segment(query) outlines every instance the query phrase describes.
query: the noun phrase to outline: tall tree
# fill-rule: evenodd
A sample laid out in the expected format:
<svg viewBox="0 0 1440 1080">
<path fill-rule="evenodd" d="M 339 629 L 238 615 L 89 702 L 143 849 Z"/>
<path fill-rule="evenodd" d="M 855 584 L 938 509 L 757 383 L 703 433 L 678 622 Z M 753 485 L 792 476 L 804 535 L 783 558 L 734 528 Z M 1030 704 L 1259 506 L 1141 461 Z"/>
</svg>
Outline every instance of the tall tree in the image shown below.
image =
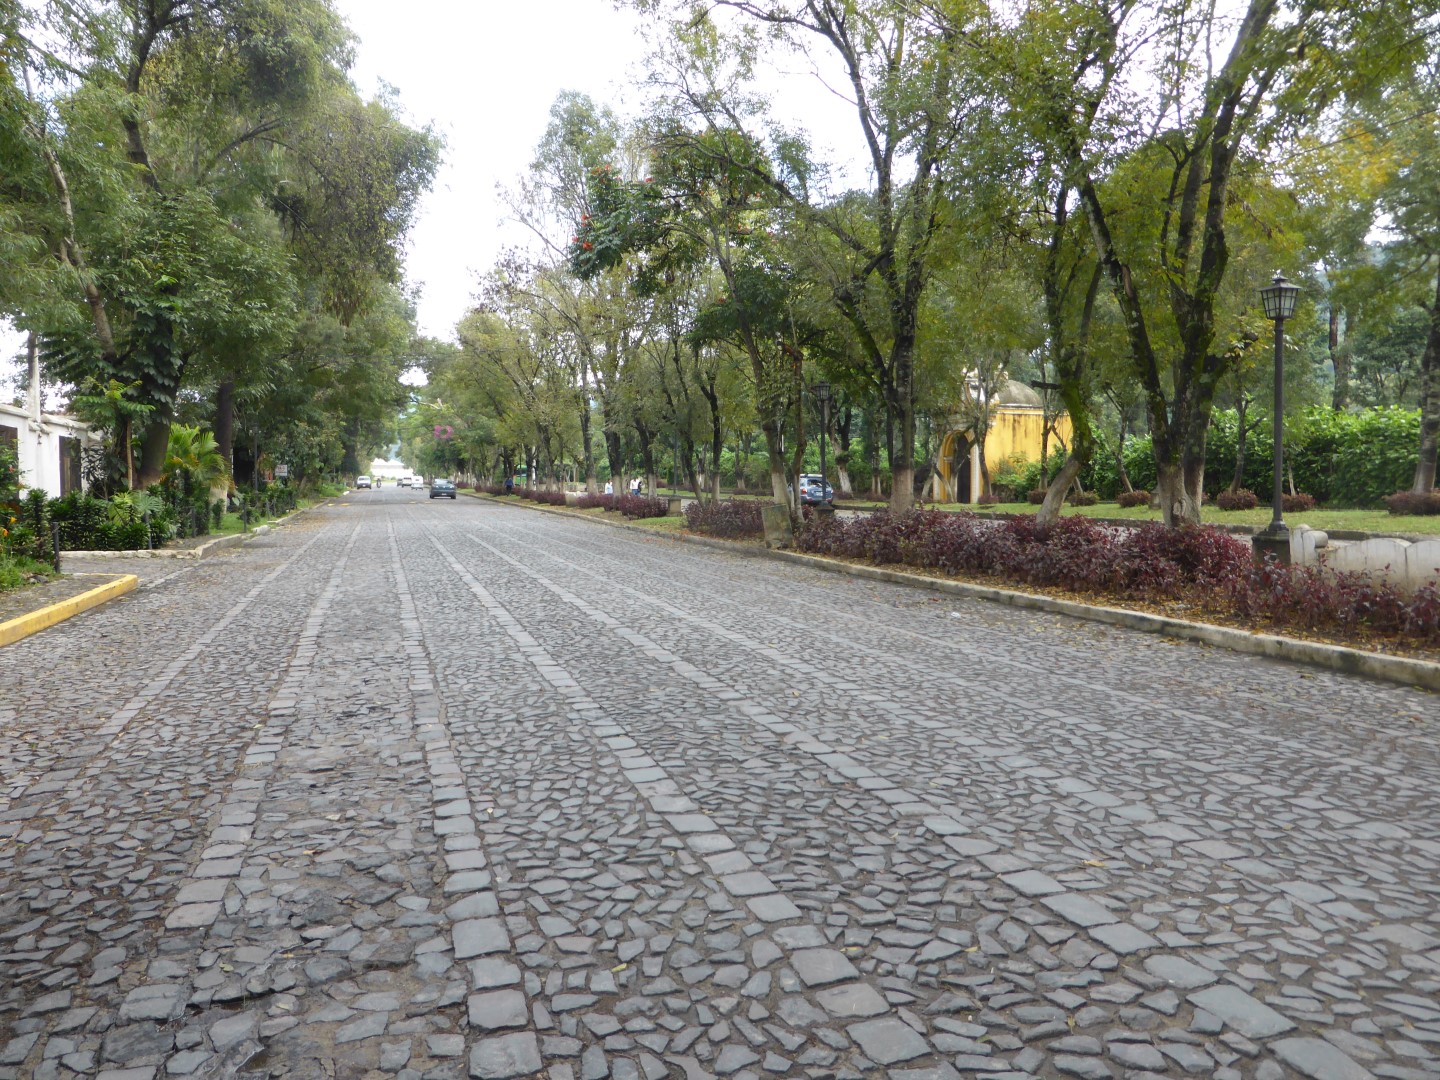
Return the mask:
<svg viewBox="0 0 1440 1080">
<path fill-rule="evenodd" d="M 1220 306 L 1231 253 L 1229 235 L 1237 176 L 1264 167 L 1265 153 L 1308 112 L 1322 109 L 1338 96 L 1372 93 L 1424 53 L 1432 4 L 1311 0 L 1284 6 L 1277 0 L 1250 0 L 1233 19 L 1213 7 L 1196 12 L 1189 4 L 1157 7 L 1134 0 L 1112 4 L 1059 0 L 1027 8 L 1027 19 L 1052 22 L 1087 61 L 1082 77 L 1058 68 L 1049 73 L 1049 125 L 1066 154 L 1067 176 L 1079 194 L 1100 263 L 1125 322 L 1132 370 L 1144 390 L 1157 468 L 1160 503 L 1167 522 L 1199 521 L 1207 431 L 1215 394 L 1231 362 L 1237 314 Z M 1153 82 L 1148 109 L 1139 90 L 1142 77 Z"/>
<path fill-rule="evenodd" d="M 949 9 L 956 22 L 940 18 L 937 10 L 899 0 L 791 0 L 762 4 L 744 0 L 720 0 L 701 12 L 674 0 L 635 0 L 644 10 L 672 10 L 677 17 L 674 37 L 689 53 L 672 53 L 670 85 L 712 129 L 744 129 L 759 118 L 746 115 L 737 97 L 714 77 L 718 62 L 731 55 L 739 72 L 750 72 L 765 41 L 793 57 L 818 47 L 844 72 L 845 92 L 855 109 L 857 148 L 871 171 L 873 187 L 862 200 L 832 200 L 810 183 L 814 176 L 801 139 L 779 135 L 775 155 L 736 157 L 734 166 L 749 169 L 796 218 L 832 234 L 848 255 L 832 297 L 854 329 L 883 396 L 896 439 L 891 455 L 893 510 L 913 506 L 916 426 L 915 362 L 923 297 L 932 276 L 935 240 L 948 223 L 950 205 L 963 191 L 966 157 L 960 150 L 969 127 L 971 100 L 980 94 L 963 53 L 969 7 Z M 723 35 L 717 25 L 721 13 L 729 13 L 735 32 Z"/>
</svg>

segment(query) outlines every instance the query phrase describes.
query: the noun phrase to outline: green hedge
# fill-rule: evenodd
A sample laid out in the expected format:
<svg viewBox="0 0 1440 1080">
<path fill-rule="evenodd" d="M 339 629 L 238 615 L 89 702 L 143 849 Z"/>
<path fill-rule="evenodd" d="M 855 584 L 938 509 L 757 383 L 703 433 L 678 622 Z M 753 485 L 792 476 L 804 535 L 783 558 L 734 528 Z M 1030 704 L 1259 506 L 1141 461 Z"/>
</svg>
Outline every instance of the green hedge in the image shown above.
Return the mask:
<svg viewBox="0 0 1440 1080">
<path fill-rule="evenodd" d="M 1385 496 L 1410 487 L 1418 456 L 1420 417 L 1419 411 L 1387 406 L 1343 414 L 1317 405 L 1286 424 L 1286 463 L 1293 470 L 1296 489 L 1333 506 L 1380 507 Z M 1235 410 L 1216 410 L 1207 439 L 1205 490 L 1211 497 L 1228 488 L 1233 475 L 1238 443 L 1238 424 Z M 1269 493 L 1272 480 L 1271 447 L 1272 429 L 1265 420 L 1248 435 L 1243 486 L 1258 493 Z M 1102 435 L 1093 462 L 1081 475 L 1082 484 L 1105 499 L 1113 499 L 1122 489 L 1112 450 Z M 1132 486 L 1154 491 L 1156 472 L 1149 435 L 1127 437 L 1122 455 Z M 1026 466 L 1024 491 L 1039 485 L 1041 480 L 1038 461 Z M 1058 472 L 1064 457 L 1051 458 L 1050 476 Z"/>
</svg>

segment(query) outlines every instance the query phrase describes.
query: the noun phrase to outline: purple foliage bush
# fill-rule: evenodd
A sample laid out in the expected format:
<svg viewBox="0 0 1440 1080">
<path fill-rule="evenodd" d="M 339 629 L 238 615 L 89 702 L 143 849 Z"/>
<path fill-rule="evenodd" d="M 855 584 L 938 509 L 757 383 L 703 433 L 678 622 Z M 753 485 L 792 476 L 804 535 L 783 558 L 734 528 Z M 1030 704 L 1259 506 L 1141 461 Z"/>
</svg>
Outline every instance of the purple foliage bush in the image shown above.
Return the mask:
<svg viewBox="0 0 1440 1080">
<path fill-rule="evenodd" d="M 966 513 L 916 511 L 896 517 L 883 512 L 871 516 L 811 522 L 801 532 L 796 545 L 805 552 L 868 560 L 875 564 L 896 563 L 949 572 L 993 574 L 1033 584 L 1058 585 L 1083 591 L 1113 591 L 1170 597 L 1189 584 L 1214 587 L 1251 561 L 1249 546 L 1218 530 L 1203 528 L 1172 530 L 1153 522 L 1136 529 L 1117 529 L 1080 517 L 1068 517 L 1044 526 L 1031 515 L 1017 515 L 994 525 Z"/>
<path fill-rule="evenodd" d="M 1303 493 L 1290 494 L 1286 493 L 1282 495 L 1282 510 L 1287 513 L 1306 512 L 1315 509 L 1317 503 L 1313 496 Z"/>
<path fill-rule="evenodd" d="M 595 494 L 582 494 L 577 500 L 576 507 L 583 509 L 590 509 L 599 508 L 605 510 L 612 510 L 615 496 L 601 493 Z"/>
<path fill-rule="evenodd" d="M 1030 514 L 1011 517 L 996 525 L 968 514 L 918 510 L 896 517 L 882 511 L 868 517 L 808 521 L 797 537 L 797 548 L 810 553 L 959 573 L 991 575 L 1022 583 L 1154 600 L 1185 599 L 1247 619 L 1307 629 L 1335 629 L 1403 635 L 1414 644 L 1440 644 L 1440 588 L 1430 584 L 1410 594 L 1360 575 L 1328 573 L 1316 567 L 1256 566 L 1250 545 L 1220 530 L 1203 526 L 1172 529 L 1153 521 L 1132 529 L 1106 526 L 1078 516 L 1042 526 Z"/>
<path fill-rule="evenodd" d="M 732 539 L 758 537 L 764 534 L 761 502 L 757 500 L 733 500 L 709 501 L 699 500 L 689 503 L 684 510 L 686 528 L 691 531 L 716 537 Z"/>
<path fill-rule="evenodd" d="M 1072 491 L 1065 501 L 1074 506 L 1085 507 L 1097 505 L 1099 501 L 1099 495 L 1093 492 L 1081 491 Z"/>
<path fill-rule="evenodd" d="M 1148 506 L 1152 494 L 1148 490 L 1140 489 L 1130 491 L 1119 493 L 1116 500 L 1119 507 L 1124 508 L 1139 506 Z"/>
<path fill-rule="evenodd" d="M 1421 493 L 1402 491 L 1385 497 L 1384 499 L 1388 512 L 1394 515 L 1412 515 L 1425 516 L 1440 515 L 1440 491 Z"/>
<path fill-rule="evenodd" d="M 1235 612 L 1243 616 L 1306 629 L 1339 629 L 1403 635 L 1413 644 L 1440 643 L 1440 591 L 1433 583 L 1408 594 L 1387 583 L 1373 581 L 1365 575 L 1352 573 L 1329 573 L 1317 567 L 1281 566 L 1271 561 L 1262 566 L 1252 565 L 1228 585 L 1228 595 Z"/>
<path fill-rule="evenodd" d="M 613 508 L 619 510 L 625 517 L 633 519 L 664 517 L 668 512 L 668 500 L 642 496 L 620 495 L 612 496 Z"/>
<path fill-rule="evenodd" d="M 1236 491 L 1222 491 L 1216 497 L 1215 502 L 1217 507 L 1223 511 L 1236 511 L 1253 509 L 1258 506 L 1259 501 L 1255 493 L 1247 489 L 1240 489 Z"/>
</svg>

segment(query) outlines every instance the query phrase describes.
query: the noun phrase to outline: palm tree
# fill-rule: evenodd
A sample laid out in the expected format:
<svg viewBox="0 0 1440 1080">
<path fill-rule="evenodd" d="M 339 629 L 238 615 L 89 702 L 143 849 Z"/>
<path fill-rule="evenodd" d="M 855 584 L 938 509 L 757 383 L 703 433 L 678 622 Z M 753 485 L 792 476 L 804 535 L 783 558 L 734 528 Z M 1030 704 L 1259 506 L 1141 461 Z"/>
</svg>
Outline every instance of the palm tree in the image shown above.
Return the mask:
<svg viewBox="0 0 1440 1080">
<path fill-rule="evenodd" d="M 195 426 L 176 424 L 171 427 L 165 470 L 166 479 L 181 486 L 202 484 L 208 488 L 229 477 L 229 468 L 212 433 Z"/>
</svg>

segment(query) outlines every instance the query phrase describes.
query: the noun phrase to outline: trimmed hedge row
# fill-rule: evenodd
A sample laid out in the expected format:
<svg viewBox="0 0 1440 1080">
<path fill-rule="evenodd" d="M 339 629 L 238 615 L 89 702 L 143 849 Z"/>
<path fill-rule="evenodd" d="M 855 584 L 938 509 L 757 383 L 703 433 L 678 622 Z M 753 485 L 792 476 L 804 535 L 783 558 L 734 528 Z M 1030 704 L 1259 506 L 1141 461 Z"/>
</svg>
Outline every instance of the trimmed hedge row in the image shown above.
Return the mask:
<svg viewBox="0 0 1440 1080">
<path fill-rule="evenodd" d="M 1133 529 L 1103 526 L 1083 517 L 1067 517 L 1045 526 L 1022 514 L 994 524 L 969 514 L 917 510 L 897 517 L 884 512 L 865 517 L 808 521 L 796 538 L 799 551 L 956 573 L 993 575 L 1013 582 L 1128 598 L 1186 600 L 1224 615 L 1294 627 L 1403 635 L 1413 644 L 1440 645 L 1440 589 L 1430 584 L 1410 594 L 1355 574 L 1333 574 L 1317 569 L 1255 564 L 1248 544 L 1212 527 L 1169 528 L 1150 522 Z"/>
</svg>

